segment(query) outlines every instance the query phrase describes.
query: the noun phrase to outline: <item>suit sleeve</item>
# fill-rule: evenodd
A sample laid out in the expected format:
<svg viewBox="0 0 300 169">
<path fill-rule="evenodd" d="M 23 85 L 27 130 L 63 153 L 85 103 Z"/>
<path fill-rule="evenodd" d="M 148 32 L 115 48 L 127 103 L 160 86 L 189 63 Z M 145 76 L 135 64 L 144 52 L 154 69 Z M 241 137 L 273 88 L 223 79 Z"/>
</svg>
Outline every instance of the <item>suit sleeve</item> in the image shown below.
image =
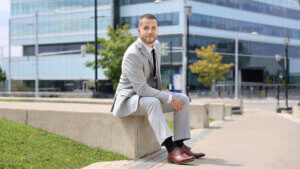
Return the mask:
<svg viewBox="0 0 300 169">
<path fill-rule="evenodd" d="M 125 57 L 124 58 L 122 66 L 122 69 L 132 85 L 133 85 L 134 90 L 139 96 L 143 96 L 154 97 L 158 98 L 162 104 L 167 104 L 168 99 L 170 95 L 166 92 L 155 89 L 148 85 L 145 75 L 144 76 L 143 65 L 142 60 L 136 54 L 132 53 L 130 54 L 129 54 Z"/>
</svg>

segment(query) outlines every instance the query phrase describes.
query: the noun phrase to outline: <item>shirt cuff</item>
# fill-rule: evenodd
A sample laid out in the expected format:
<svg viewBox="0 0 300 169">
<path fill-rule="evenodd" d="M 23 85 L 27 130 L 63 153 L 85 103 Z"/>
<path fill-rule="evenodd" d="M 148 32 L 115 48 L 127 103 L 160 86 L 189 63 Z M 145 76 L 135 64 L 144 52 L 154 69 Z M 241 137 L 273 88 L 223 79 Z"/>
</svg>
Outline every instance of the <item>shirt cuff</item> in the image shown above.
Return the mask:
<svg viewBox="0 0 300 169">
<path fill-rule="evenodd" d="M 168 99 L 167 104 L 170 104 L 172 100 L 172 95 L 170 94 Z"/>
</svg>

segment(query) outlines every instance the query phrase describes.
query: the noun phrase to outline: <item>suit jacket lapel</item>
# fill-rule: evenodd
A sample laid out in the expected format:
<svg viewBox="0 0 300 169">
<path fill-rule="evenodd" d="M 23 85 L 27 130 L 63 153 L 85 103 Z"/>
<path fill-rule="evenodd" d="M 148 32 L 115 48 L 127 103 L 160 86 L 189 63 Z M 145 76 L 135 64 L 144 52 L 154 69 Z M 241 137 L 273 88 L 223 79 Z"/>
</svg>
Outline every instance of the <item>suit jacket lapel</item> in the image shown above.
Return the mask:
<svg viewBox="0 0 300 169">
<path fill-rule="evenodd" d="M 139 48 L 141 52 L 148 60 L 151 72 L 152 75 L 153 73 L 153 69 L 154 69 L 152 65 L 153 60 L 152 59 L 152 58 L 149 54 L 147 50 L 143 45 L 141 42 L 140 43 L 138 39 L 136 43 L 136 44 L 138 48 Z"/>
<path fill-rule="evenodd" d="M 140 49 L 142 54 L 151 62 L 151 58 L 145 47 L 144 47 L 142 43 L 141 45 L 141 41 L 140 43 L 138 39 L 136 42 L 137 47 Z"/>
</svg>

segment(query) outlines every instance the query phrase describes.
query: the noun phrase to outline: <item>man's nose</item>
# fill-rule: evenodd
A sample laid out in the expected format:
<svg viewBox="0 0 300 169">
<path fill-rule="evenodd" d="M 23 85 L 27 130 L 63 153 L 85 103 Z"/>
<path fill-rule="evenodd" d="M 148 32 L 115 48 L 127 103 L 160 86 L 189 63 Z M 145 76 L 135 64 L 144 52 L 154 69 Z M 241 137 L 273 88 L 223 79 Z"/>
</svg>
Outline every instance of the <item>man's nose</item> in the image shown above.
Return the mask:
<svg viewBox="0 0 300 169">
<path fill-rule="evenodd" d="M 153 30 L 149 29 L 147 32 L 147 33 L 152 34 L 153 32 Z"/>
</svg>

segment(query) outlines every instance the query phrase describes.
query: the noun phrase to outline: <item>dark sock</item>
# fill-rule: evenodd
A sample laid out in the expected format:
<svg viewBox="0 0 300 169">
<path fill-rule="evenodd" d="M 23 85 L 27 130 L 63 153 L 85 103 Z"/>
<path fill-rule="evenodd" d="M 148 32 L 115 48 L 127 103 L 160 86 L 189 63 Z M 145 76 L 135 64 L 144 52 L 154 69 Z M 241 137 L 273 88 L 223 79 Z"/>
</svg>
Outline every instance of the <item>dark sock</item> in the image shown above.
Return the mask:
<svg viewBox="0 0 300 169">
<path fill-rule="evenodd" d="M 175 143 L 177 147 L 182 147 L 184 145 L 183 142 L 185 140 L 176 140 Z"/>
<path fill-rule="evenodd" d="M 162 145 L 164 145 L 167 149 L 168 153 L 172 152 L 175 148 L 176 146 L 173 141 L 172 138 L 173 137 L 170 137 L 168 138 L 164 141 Z"/>
</svg>

